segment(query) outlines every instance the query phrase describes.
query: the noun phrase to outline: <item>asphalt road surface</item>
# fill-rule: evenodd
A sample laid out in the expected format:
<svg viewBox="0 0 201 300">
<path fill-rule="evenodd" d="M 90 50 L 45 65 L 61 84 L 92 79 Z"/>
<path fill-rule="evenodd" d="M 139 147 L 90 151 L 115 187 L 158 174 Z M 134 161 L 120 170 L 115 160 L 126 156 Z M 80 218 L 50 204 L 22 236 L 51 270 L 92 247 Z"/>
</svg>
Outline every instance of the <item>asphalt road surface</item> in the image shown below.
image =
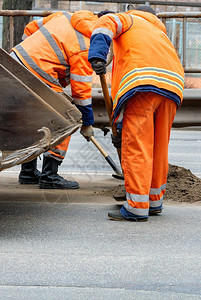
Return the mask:
<svg viewBox="0 0 201 300">
<path fill-rule="evenodd" d="M 64 192 L 45 192 L 29 186 L 21 186 L 17 184 L 19 166 L 0 173 L 0 264 L 1 268 L 0 277 L 0 300 L 15 299 L 19 300 L 36 299 L 76 299 L 154 299 L 201 299 L 201 203 L 188 204 L 176 203 L 167 203 L 162 215 L 150 217 L 148 222 L 116 222 L 107 219 L 107 211 L 119 208 L 116 201 L 95 192 L 107 185 L 119 184 L 111 177 L 111 169 L 92 144 L 88 143 L 76 133 L 72 138 L 68 154 L 60 170 L 65 176 L 70 175 L 79 180 L 81 187 L 78 194 L 74 191 Z M 178 165 L 188 168 L 196 175 L 201 177 L 201 131 L 194 131 L 172 130 L 169 152 L 169 162 Z M 117 155 L 111 146 L 109 135 L 103 138 L 101 132 L 96 131 L 96 136 L 99 141 L 118 163 Z M 56 195 L 58 200 L 62 196 L 66 195 L 66 201 L 46 201 L 51 195 Z M 19 197 L 23 192 L 26 196 L 26 202 Z M 7 192 L 3 189 L 5 185 L 10 188 Z"/>
</svg>

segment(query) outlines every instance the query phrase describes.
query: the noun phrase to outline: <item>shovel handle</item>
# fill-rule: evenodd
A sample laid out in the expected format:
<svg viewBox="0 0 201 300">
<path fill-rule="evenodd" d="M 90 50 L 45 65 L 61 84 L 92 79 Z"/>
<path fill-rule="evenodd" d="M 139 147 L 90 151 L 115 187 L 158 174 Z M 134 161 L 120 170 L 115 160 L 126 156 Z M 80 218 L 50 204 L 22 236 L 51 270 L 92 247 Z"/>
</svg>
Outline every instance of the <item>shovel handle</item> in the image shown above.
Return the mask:
<svg viewBox="0 0 201 300">
<path fill-rule="evenodd" d="M 105 103 L 109 119 L 112 130 L 113 136 L 117 136 L 117 133 L 116 124 L 113 124 L 112 126 L 112 104 L 109 93 L 105 77 L 105 74 L 99 74 L 102 88 L 105 101 Z M 117 151 L 120 162 L 121 162 L 121 149 L 119 148 L 118 147 Z"/>
<path fill-rule="evenodd" d="M 105 101 L 106 108 L 108 115 L 110 123 L 110 124 L 112 127 L 112 131 L 114 136 L 116 136 L 117 132 L 116 130 L 116 126 L 114 125 L 112 125 L 112 104 L 109 93 L 105 77 L 105 74 L 100 74 L 100 79 L 102 88 Z"/>
<path fill-rule="evenodd" d="M 118 175 L 116 176 L 122 177 L 123 175 L 121 171 L 112 159 L 108 154 L 98 142 L 94 137 L 95 136 L 91 136 L 90 139 L 97 148 L 101 153 L 104 157 L 105 159 L 109 164 L 115 172 Z"/>
<path fill-rule="evenodd" d="M 108 155 L 108 154 L 98 142 L 94 137 L 95 136 L 91 136 L 90 139 L 96 147 L 101 153 L 104 157 L 105 159 Z"/>
</svg>

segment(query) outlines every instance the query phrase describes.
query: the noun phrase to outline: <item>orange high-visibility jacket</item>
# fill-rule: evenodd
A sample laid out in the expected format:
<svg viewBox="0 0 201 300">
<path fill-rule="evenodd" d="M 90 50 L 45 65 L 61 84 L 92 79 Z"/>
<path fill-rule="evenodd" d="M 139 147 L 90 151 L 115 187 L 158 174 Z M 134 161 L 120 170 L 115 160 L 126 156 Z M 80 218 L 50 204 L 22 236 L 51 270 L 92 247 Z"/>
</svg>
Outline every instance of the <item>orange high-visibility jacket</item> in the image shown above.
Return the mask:
<svg viewBox="0 0 201 300">
<path fill-rule="evenodd" d="M 67 13 L 57 13 L 53 16 L 45 21 L 45 24 L 18 45 L 12 49 L 25 66 L 33 73 L 57 92 L 61 92 L 66 85 L 71 84 L 71 89 L 75 104 L 84 107 L 91 105 L 92 100 L 91 95 L 92 71 L 90 63 L 88 61 L 88 51 L 90 43 L 90 37 L 97 18 L 94 14 L 88 11 L 78 11 L 73 14 Z"/>
<path fill-rule="evenodd" d="M 112 82 L 112 87 L 113 109 L 117 106 L 119 98 L 133 88 L 146 85 L 150 86 L 154 86 L 160 89 L 175 93 L 179 97 L 181 102 L 183 98 L 184 80 L 184 71 L 174 48 L 166 33 L 165 27 L 161 21 L 154 15 L 150 13 L 133 10 L 126 13 L 110 14 L 103 16 L 98 20 L 91 37 L 91 45 L 89 51 L 89 61 L 95 58 L 106 60 L 106 58 L 111 40 L 113 39 L 113 49 L 114 55 L 113 59 Z"/>
<path fill-rule="evenodd" d="M 51 14 L 46 17 L 40 18 L 36 20 L 34 20 L 28 23 L 25 28 L 24 31 L 22 38 L 22 40 L 24 40 L 28 37 L 30 36 L 44 25 L 50 20 L 55 17 L 63 15 L 62 14 L 62 12 L 58 12 Z"/>
</svg>

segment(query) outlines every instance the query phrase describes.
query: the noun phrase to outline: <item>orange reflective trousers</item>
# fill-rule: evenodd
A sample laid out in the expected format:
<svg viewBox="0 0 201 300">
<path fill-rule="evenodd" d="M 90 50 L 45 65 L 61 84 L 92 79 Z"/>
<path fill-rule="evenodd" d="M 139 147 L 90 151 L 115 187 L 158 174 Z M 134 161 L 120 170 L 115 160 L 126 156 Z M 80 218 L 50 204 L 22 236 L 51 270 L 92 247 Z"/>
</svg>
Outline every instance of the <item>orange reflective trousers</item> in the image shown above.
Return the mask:
<svg viewBox="0 0 201 300">
<path fill-rule="evenodd" d="M 70 140 L 71 136 L 67 136 L 69 137 L 65 138 L 63 142 L 62 142 L 51 150 L 45 153 L 46 158 L 48 156 L 54 157 L 53 158 L 58 160 L 61 161 L 63 160 L 66 154 Z"/>
<path fill-rule="evenodd" d="M 128 101 L 124 110 L 123 118 L 122 137 L 122 166 L 124 174 L 127 201 L 122 208 L 121 212 L 125 217 L 128 216 L 144 217 L 149 215 L 149 210 L 162 208 L 164 194 L 166 189 L 166 185 L 168 169 L 168 147 L 171 128 L 176 112 L 177 107 L 175 102 L 163 96 L 150 92 L 145 93 L 138 93 Z"/>
<path fill-rule="evenodd" d="M 52 157 L 57 160 L 62 161 L 63 161 L 63 160 L 65 156 L 70 142 L 71 136 L 69 136 L 62 141 L 64 142 L 62 142 L 58 145 L 44 154 L 46 155 L 44 156 L 48 157 Z M 53 90 L 55 89 L 53 88 L 52 88 Z"/>
</svg>

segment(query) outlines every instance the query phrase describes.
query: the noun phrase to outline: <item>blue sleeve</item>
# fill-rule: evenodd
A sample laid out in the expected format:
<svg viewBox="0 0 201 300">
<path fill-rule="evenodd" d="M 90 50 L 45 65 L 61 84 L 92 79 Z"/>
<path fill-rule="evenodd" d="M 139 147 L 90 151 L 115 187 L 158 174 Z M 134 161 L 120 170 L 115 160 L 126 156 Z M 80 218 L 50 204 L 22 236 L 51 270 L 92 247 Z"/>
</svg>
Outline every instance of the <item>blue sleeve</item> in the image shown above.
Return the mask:
<svg viewBox="0 0 201 300">
<path fill-rule="evenodd" d="M 102 60 L 106 63 L 107 59 L 107 55 L 109 51 L 110 46 L 112 39 L 107 35 L 100 33 L 99 33 L 92 35 L 92 36 L 90 40 L 90 46 L 88 56 L 89 63 L 90 62 L 95 58 L 98 58 Z"/>
<path fill-rule="evenodd" d="M 122 130 L 123 122 L 123 117 L 122 120 L 121 120 L 119 124 L 118 122 L 117 129 Z"/>
<path fill-rule="evenodd" d="M 76 106 L 80 111 L 82 113 L 82 117 L 83 125 L 86 126 L 92 125 L 94 122 L 94 118 L 93 114 L 92 105 L 90 104 L 91 105 L 84 106 L 76 105 Z"/>
</svg>

